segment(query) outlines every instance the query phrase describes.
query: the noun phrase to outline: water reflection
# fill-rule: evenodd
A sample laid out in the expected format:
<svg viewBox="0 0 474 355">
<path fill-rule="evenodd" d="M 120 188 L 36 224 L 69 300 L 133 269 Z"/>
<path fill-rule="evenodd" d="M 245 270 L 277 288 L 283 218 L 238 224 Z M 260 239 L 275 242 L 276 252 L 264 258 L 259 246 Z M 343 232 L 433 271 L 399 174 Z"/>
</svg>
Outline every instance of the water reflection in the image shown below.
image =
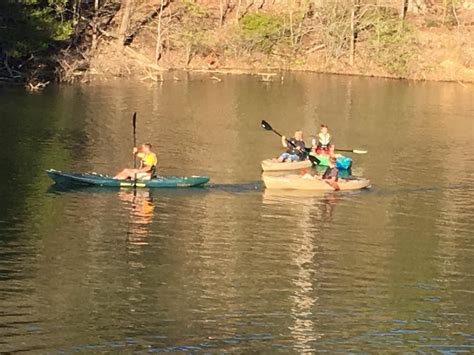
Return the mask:
<svg viewBox="0 0 474 355">
<path fill-rule="evenodd" d="M 415 83 L 305 74 L 287 76 L 283 85 L 262 84 L 249 77 L 226 77 L 219 83 L 204 81 L 166 83 L 154 88 L 127 81 L 56 88 L 52 86 L 37 95 L 1 91 L 0 112 L 3 125 L 0 134 L 0 324 L 0 351 L 72 352 L 78 350 L 112 352 L 122 345 L 125 351 L 205 351 L 251 353 L 273 352 L 280 346 L 286 352 L 355 352 L 473 351 L 473 212 L 473 95 L 457 84 Z M 365 192 L 332 194 L 264 191 L 260 183 L 259 162 L 280 152 L 280 140 L 257 127 L 263 117 L 285 133 L 300 128 L 311 134 L 322 121 L 330 125 L 341 148 L 367 147 L 369 154 L 354 157 L 354 174 L 369 177 L 377 189 Z M 48 168 L 76 171 L 112 172 L 129 163 L 131 142 L 130 117 L 138 109 L 138 140 L 156 142 L 162 174 L 210 174 L 213 183 L 208 188 L 159 191 L 91 188 L 44 194 L 51 182 L 43 172 Z"/>
<path fill-rule="evenodd" d="M 119 199 L 123 202 L 129 205 L 128 226 L 127 236 L 128 240 L 131 245 L 147 245 L 148 243 L 147 238 L 153 218 L 154 210 L 155 208 L 154 203 L 150 189 L 130 189 L 126 190 L 121 190 L 118 194 Z"/>
<path fill-rule="evenodd" d="M 263 203 L 270 205 L 288 205 L 295 206 L 293 213 L 297 213 L 295 217 L 303 218 L 307 216 L 311 216 L 312 220 L 331 222 L 333 217 L 336 204 L 342 199 L 338 194 L 316 191 L 286 190 L 277 190 L 265 189 L 263 196 Z"/>
<path fill-rule="evenodd" d="M 325 235 L 332 226 L 336 207 L 341 198 L 333 193 L 313 192 L 293 190 L 271 190 L 265 189 L 263 196 L 263 204 L 279 210 L 278 214 L 289 214 L 293 238 L 291 245 L 291 253 L 293 264 L 298 268 L 292 277 L 293 291 L 289 296 L 291 306 L 290 311 L 292 319 L 292 323 L 289 328 L 295 344 L 295 348 L 299 351 L 313 351 L 315 342 L 325 335 L 324 329 L 318 324 L 318 319 L 315 313 L 320 311 L 323 305 L 318 304 L 322 274 L 321 265 L 321 250 Z"/>
</svg>

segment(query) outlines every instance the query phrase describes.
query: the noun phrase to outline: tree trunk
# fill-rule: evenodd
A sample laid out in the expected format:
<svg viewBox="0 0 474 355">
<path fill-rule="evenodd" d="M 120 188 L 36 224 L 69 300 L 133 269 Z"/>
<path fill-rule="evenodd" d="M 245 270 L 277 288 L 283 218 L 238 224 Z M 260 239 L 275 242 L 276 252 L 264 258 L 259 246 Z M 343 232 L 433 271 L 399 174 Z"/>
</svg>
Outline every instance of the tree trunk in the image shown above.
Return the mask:
<svg viewBox="0 0 474 355">
<path fill-rule="evenodd" d="M 293 10 L 291 10 L 289 11 L 290 29 L 290 37 L 291 45 L 293 46 L 295 45 L 294 40 L 293 22 Z"/>
<path fill-rule="evenodd" d="M 161 25 L 162 19 L 163 7 L 164 5 L 163 0 L 161 0 L 160 7 L 160 11 L 158 17 L 157 37 L 156 49 L 155 54 L 155 58 L 157 64 L 161 58 L 161 50 L 162 46 L 161 33 Z"/>
<path fill-rule="evenodd" d="M 404 21 L 408 7 L 408 0 L 401 0 L 400 8 L 400 12 L 399 16 L 401 21 Z"/>
<path fill-rule="evenodd" d="M 126 36 L 128 31 L 130 21 L 131 13 L 133 2 L 135 0 L 122 0 L 121 8 L 123 8 L 123 12 L 121 24 L 119 30 L 119 40 L 122 45 L 125 41 Z"/>
<path fill-rule="evenodd" d="M 238 24 L 240 17 L 240 9 L 242 1 L 243 0 L 238 0 L 238 2 L 236 12 L 236 21 Z"/>
<path fill-rule="evenodd" d="M 355 46 L 356 35 L 355 30 L 355 20 L 356 4 L 356 0 L 353 0 L 352 3 L 351 13 L 350 28 L 351 33 L 350 44 L 350 53 L 349 62 L 350 66 L 354 66 Z"/>
<path fill-rule="evenodd" d="M 93 20 L 92 27 L 93 25 L 92 38 L 92 44 L 91 46 L 92 50 L 95 50 L 97 46 L 97 28 L 98 26 L 97 21 L 97 17 L 99 6 L 99 0 L 94 0 L 94 11 Z"/>
<path fill-rule="evenodd" d="M 219 6 L 220 14 L 219 23 L 219 27 L 222 27 L 223 23 L 224 12 L 223 1 L 224 0 L 219 0 Z"/>
</svg>

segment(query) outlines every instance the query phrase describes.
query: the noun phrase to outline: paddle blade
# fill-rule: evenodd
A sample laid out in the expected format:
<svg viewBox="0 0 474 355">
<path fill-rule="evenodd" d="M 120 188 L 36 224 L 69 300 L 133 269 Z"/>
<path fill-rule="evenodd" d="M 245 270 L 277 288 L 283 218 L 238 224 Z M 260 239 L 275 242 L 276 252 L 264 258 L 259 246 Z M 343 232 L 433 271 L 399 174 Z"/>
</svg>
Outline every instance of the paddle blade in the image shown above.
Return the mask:
<svg viewBox="0 0 474 355">
<path fill-rule="evenodd" d="M 132 125 L 135 132 L 136 126 L 136 118 L 137 114 L 135 111 L 132 118 Z"/>
<path fill-rule="evenodd" d="M 311 162 L 315 165 L 319 165 L 321 161 L 317 158 L 314 156 L 310 154 L 309 153 L 308 157 Z"/>
<path fill-rule="evenodd" d="M 342 149 L 336 148 L 336 151 L 344 152 L 348 152 L 358 154 L 365 154 L 369 152 L 366 150 L 350 149 Z"/>
<path fill-rule="evenodd" d="M 273 130 L 270 124 L 264 120 L 262 120 L 261 123 L 261 127 L 265 129 L 266 130 L 271 131 Z"/>
</svg>

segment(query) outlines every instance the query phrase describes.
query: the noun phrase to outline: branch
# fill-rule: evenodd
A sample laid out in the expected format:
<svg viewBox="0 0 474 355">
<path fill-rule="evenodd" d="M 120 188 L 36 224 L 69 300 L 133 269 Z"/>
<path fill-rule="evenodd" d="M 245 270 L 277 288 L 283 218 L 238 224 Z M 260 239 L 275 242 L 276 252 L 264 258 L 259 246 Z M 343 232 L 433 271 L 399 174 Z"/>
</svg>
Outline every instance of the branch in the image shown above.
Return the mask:
<svg viewBox="0 0 474 355">
<path fill-rule="evenodd" d="M 173 0 L 169 0 L 167 1 L 162 3 L 157 7 L 145 15 L 141 21 L 131 30 L 127 37 L 131 40 L 126 44 L 131 44 L 132 41 L 136 34 L 146 25 L 156 17 L 164 10 L 170 5 Z"/>
</svg>

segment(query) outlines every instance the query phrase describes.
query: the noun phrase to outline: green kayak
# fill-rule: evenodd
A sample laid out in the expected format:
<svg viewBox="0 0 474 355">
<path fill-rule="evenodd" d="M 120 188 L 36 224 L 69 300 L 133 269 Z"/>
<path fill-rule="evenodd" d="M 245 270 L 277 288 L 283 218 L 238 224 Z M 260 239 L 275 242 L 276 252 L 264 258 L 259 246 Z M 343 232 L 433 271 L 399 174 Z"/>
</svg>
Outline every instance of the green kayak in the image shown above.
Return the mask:
<svg viewBox="0 0 474 355">
<path fill-rule="evenodd" d="M 151 188 L 167 188 L 190 187 L 201 186 L 205 184 L 209 181 L 209 177 L 205 176 L 191 176 L 187 177 L 169 176 L 161 176 L 147 180 L 117 180 L 110 176 L 93 173 L 69 173 L 51 169 L 46 171 L 48 176 L 58 185 L 69 186 L 90 186 L 113 187 L 128 187 Z"/>
</svg>

